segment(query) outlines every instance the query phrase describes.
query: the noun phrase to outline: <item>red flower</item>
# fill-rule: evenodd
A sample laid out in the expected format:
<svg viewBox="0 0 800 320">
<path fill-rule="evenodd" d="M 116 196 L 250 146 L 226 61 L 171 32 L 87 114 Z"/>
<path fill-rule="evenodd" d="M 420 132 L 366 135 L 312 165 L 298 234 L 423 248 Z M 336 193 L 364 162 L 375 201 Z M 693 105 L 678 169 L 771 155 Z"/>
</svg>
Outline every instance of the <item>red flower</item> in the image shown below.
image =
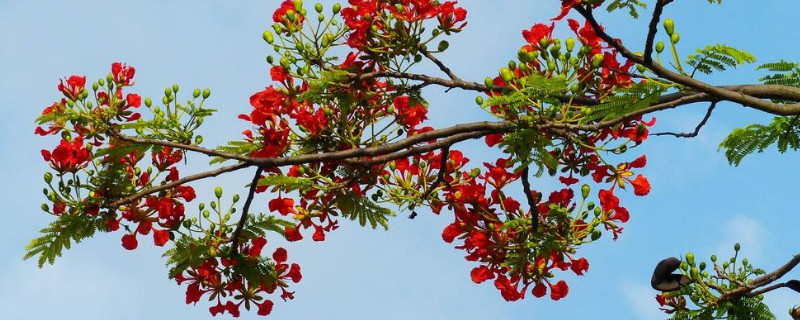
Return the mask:
<svg viewBox="0 0 800 320">
<path fill-rule="evenodd" d="M 565 281 L 561 280 L 555 285 L 550 285 L 551 295 L 551 299 L 555 300 L 556 301 L 567 296 L 569 289 L 567 284 Z"/>
<path fill-rule="evenodd" d="M 285 216 L 290 213 L 294 214 L 298 213 L 297 212 L 294 207 L 294 200 L 291 198 L 283 198 L 279 197 L 270 201 L 268 205 L 270 211 L 278 211 L 281 215 Z"/>
<path fill-rule="evenodd" d="M 270 74 L 273 81 L 275 81 L 283 83 L 290 83 L 292 82 L 292 78 L 286 70 L 281 66 L 273 66 L 270 70 Z"/>
<path fill-rule="evenodd" d="M 290 278 L 294 283 L 298 283 L 302 278 L 301 270 L 299 265 L 295 263 L 294 262 L 291 266 L 289 272 L 284 276 Z"/>
<path fill-rule="evenodd" d="M 454 223 L 449 225 L 443 230 L 442 236 L 443 240 L 448 243 L 452 243 L 456 237 L 460 235 L 463 232 L 461 228 L 458 223 Z"/>
<path fill-rule="evenodd" d="M 294 228 L 290 227 L 285 227 L 284 232 L 286 239 L 291 242 L 302 240 L 303 238 L 302 234 L 298 231 L 299 226 L 298 224 L 298 226 Z"/>
<path fill-rule="evenodd" d="M 420 103 L 416 102 L 412 105 L 409 96 L 401 96 L 395 98 L 393 102 L 397 116 L 397 121 L 408 129 L 413 129 L 423 121 L 427 119 L 427 109 Z"/>
<path fill-rule="evenodd" d="M 263 248 L 267 243 L 267 239 L 263 237 L 259 237 L 251 240 L 252 246 L 247 250 L 246 255 L 250 256 L 251 257 L 257 257 L 261 255 L 261 252 Z"/>
<path fill-rule="evenodd" d="M 122 246 L 127 250 L 133 250 L 137 248 L 138 244 L 135 233 L 133 234 L 124 234 L 121 240 L 122 242 Z"/>
<path fill-rule="evenodd" d="M 440 13 L 438 19 L 441 29 L 452 32 L 458 32 L 464 28 L 468 24 L 465 22 L 467 14 L 467 10 L 461 7 L 455 7 L 455 1 L 448 1 L 440 5 L 439 9 Z M 460 25 L 456 26 L 456 24 L 463 21 Z"/>
<path fill-rule="evenodd" d="M 273 259 L 276 263 L 280 264 L 287 261 L 287 253 L 286 249 L 278 247 L 274 252 L 273 255 Z"/>
<path fill-rule="evenodd" d="M 630 163 L 630 167 L 635 168 L 641 168 L 645 167 L 647 162 L 647 158 L 646 155 L 643 155 L 641 156 Z"/>
<path fill-rule="evenodd" d="M 582 275 L 587 271 L 588 271 L 589 266 L 588 261 L 584 258 L 579 258 L 581 259 L 571 261 L 571 266 L 570 266 L 573 272 L 577 275 Z"/>
<path fill-rule="evenodd" d="M 540 298 L 547 294 L 547 287 L 542 283 L 537 283 L 534 287 L 532 291 L 532 293 L 535 297 Z"/>
<path fill-rule="evenodd" d="M 182 160 L 183 156 L 182 152 L 179 150 L 172 151 L 171 147 L 164 147 L 158 152 L 152 152 L 152 162 L 155 168 L 160 171 L 164 171 L 171 166 L 177 163 Z"/>
<path fill-rule="evenodd" d="M 492 147 L 502 142 L 503 140 L 503 135 L 502 133 L 498 133 L 496 134 L 492 134 L 485 136 L 485 142 L 487 146 Z"/>
<path fill-rule="evenodd" d="M 268 299 L 263 302 L 264 303 L 258 304 L 257 303 L 258 309 L 257 314 L 261 316 L 266 316 L 270 314 L 273 308 L 274 303 L 270 300 Z"/>
<path fill-rule="evenodd" d="M 312 240 L 315 241 L 324 241 L 325 239 L 325 234 L 322 227 L 320 226 L 315 226 L 315 231 L 313 235 L 312 236 Z"/>
<path fill-rule="evenodd" d="M 63 78 L 60 82 L 58 86 L 58 90 L 62 92 L 66 97 L 72 100 L 77 100 L 80 93 L 84 90 L 86 81 L 86 77 L 73 75 L 68 78 L 65 85 Z"/>
<path fill-rule="evenodd" d="M 495 278 L 494 277 L 494 275 L 488 267 L 484 265 L 479 266 L 481 267 L 476 267 L 471 271 L 471 275 L 472 281 L 479 284 L 487 280 Z"/>
<path fill-rule="evenodd" d="M 549 43 L 552 38 L 552 34 L 555 26 L 553 22 L 550 26 L 543 24 L 537 24 L 533 26 L 530 30 L 523 30 L 522 35 L 532 48 L 536 49 L 540 49 L 540 43 L 543 38 Z"/>
<path fill-rule="evenodd" d="M 131 66 L 128 66 L 119 62 L 114 62 L 111 69 L 111 73 L 115 83 L 119 85 L 124 86 L 130 85 L 130 83 L 134 76 L 135 72 L 135 68 Z"/>
<path fill-rule="evenodd" d="M 156 246 L 163 246 L 168 242 L 169 238 L 169 232 L 166 230 L 153 230 L 153 234 L 154 242 Z"/>
<path fill-rule="evenodd" d="M 47 150 L 42 150 L 41 152 L 44 160 L 50 162 L 51 166 L 60 173 L 75 172 L 87 165 L 90 157 L 90 153 L 84 145 L 82 136 L 78 136 L 70 142 L 64 139 L 62 139 L 59 145 L 51 152 Z"/>
<path fill-rule="evenodd" d="M 603 211 L 610 211 L 616 209 L 619 205 L 619 199 L 613 194 L 613 190 L 605 190 L 601 189 L 598 194 Z"/>
<path fill-rule="evenodd" d="M 639 174 L 634 180 L 630 181 L 632 184 L 634 188 L 634 194 L 638 196 L 643 196 L 649 194 L 651 188 L 649 182 L 643 175 Z"/>
</svg>

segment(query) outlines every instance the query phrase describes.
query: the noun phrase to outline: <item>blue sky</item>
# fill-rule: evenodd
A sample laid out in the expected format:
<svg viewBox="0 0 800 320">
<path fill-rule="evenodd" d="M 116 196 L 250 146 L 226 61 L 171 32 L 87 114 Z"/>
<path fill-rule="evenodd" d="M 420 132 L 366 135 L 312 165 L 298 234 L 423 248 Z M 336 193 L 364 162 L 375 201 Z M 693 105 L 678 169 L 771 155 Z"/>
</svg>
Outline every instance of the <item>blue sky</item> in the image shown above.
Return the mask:
<svg viewBox="0 0 800 320">
<path fill-rule="evenodd" d="M 0 1 L 0 122 L 1 177 L 0 192 L 5 207 L 0 234 L 0 313 L 4 319 L 209 319 L 208 304 L 184 305 L 184 289 L 167 280 L 160 249 L 145 245 L 130 253 L 120 247 L 118 234 L 97 236 L 73 248 L 55 265 L 39 270 L 33 261 L 21 261 L 24 244 L 52 219 L 38 210 L 43 200 L 41 175 L 46 168 L 38 150 L 51 147 L 56 141 L 33 136 L 34 118 L 57 97 L 56 85 L 59 77 L 83 73 L 93 80 L 107 73 L 111 62 L 122 61 L 137 67 L 137 93 L 158 98 L 165 87 L 178 82 L 183 89 L 212 87 L 211 103 L 221 111 L 204 125 L 206 145 L 216 145 L 238 137 L 245 124 L 235 116 L 248 110 L 248 96 L 268 84 L 268 67 L 264 59 L 271 51 L 260 38 L 278 1 L 80 1 Z M 302 242 L 289 245 L 290 259 L 302 264 L 304 276 L 294 301 L 276 304 L 273 319 L 590 319 L 662 319 L 648 283 L 654 265 L 661 259 L 694 250 L 698 257 L 729 254 L 733 243 L 740 242 L 753 264 L 772 270 L 798 251 L 796 230 L 800 217 L 792 200 L 797 194 L 796 152 L 780 156 L 773 150 L 746 159 L 739 168 L 729 167 L 716 145 L 734 128 L 755 122 L 769 121 L 768 117 L 726 102 L 720 106 L 699 137 L 689 140 L 656 136 L 630 155 L 648 154 L 649 164 L 645 171 L 654 188 L 646 198 L 623 195 L 633 217 L 616 243 L 607 238 L 581 249 L 592 265 L 584 277 L 567 276 L 571 294 L 561 301 L 529 299 L 507 304 L 490 284 L 474 285 L 467 276 L 472 265 L 440 238 L 441 230 L 453 217 L 423 213 L 412 222 L 401 215 L 392 221 L 390 232 L 363 229 L 347 222 L 324 243 Z M 676 19 L 683 54 L 708 44 L 723 43 L 751 51 L 762 62 L 798 59 L 798 34 L 784 31 L 800 3 L 774 0 L 726 0 L 722 7 L 701 1 L 680 1 L 667 8 L 665 15 Z M 558 1 L 550 0 L 461 1 L 470 12 L 468 28 L 451 40 L 451 48 L 441 56 L 462 78 L 480 81 L 513 58 L 522 42 L 520 31 L 557 14 Z M 472 93 L 430 88 L 425 94 L 431 103 L 430 117 L 437 126 L 488 118 L 474 103 Z M 643 42 L 645 20 L 634 21 L 620 12 L 602 18 L 610 32 L 638 50 Z M 690 131 L 701 118 L 706 106 L 699 105 L 662 113 L 655 130 Z M 208 195 L 216 184 L 243 193 L 247 175 L 238 173 L 194 185 L 201 196 Z M 751 67 L 704 79 L 720 84 L 755 82 L 759 75 Z M 766 298 L 781 319 L 788 308 L 800 302 L 796 294 L 779 290 Z M 473 142 L 460 145 L 477 164 L 494 154 L 481 152 L 482 143 Z M 195 165 L 183 170 L 201 170 L 206 159 L 193 157 Z M 549 190 L 551 182 L 535 181 L 534 189 Z M 568 28 L 562 23 L 557 33 L 566 37 Z M 254 313 L 243 313 L 242 319 L 259 319 Z M 428 66 L 419 71 L 437 72 Z"/>
</svg>

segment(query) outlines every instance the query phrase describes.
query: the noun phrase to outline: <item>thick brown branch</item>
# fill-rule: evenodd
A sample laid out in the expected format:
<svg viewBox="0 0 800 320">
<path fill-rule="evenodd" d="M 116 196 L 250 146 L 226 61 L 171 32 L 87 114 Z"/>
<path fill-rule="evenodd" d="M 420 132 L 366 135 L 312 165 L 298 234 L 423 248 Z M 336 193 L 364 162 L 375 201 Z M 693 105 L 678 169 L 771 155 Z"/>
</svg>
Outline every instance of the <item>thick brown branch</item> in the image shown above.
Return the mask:
<svg viewBox="0 0 800 320">
<path fill-rule="evenodd" d="M 719 100 L 726 100 L 737 103 L 773 114 L 785 116 L 800 114 L 800 103 L 786 104 L 777 104 L 742 92 L 738 92 L 715 86 L 684 75 L 673 72 L 658 63 L 651 61 L 647 61 L 641 56 L 635 54 L 607 33 L 606 33 L 593 16 L 591 8 L 586 8 L 576 5 L 575 10 L 581 14 L 589 23 L 599 37 L 608 43 L 626 58 L 636 63 L 641 64 L 649 69 L 660 77 L 693 89 L 697 91 L 706 93 L 713 96 Z"/>
<path fill-rule="evenodd" d="M 231 239 L 232 243 L 231 248 L 234 254 L 238 253 L 238 249 L 239 239 L 244 228 L 248 217 L 250 207 L 254 197 L 258 184 L 260 178 L 264 168 L 259 167 L 256 171 L 252 180 L 250 186 L 248 193 L 247 198 L 243 206 L 242 212 L 236 228 L 233 233 Z"/>
<path fill-rule="evenodd" d="M 798 254 L 782 266 L 772 272 L 763 275 L 754 279 L 749 283 L 745 285 L 729 291 L 724 292 L 718 299 L 717 303 L 724 301 L 729 301 L 744 296 L 751 297 L 782 287 L 779 283 L 778 285 L 768 286 L 785 275 L 797 266 L 800 262 L 800 254 Z"/>
<path fill-rule="evenodd" d="M 645 46 L 644 58 L 646 63 L 652 62 L 652 55 L 654 40 L 658 30 L 658 24 L 664 8 L 668 4 L 674 0 L 658 0 L 655 6 L 653 14 L 650 22 L 647 36 Z"/>
<path fill-rule="evenodd" d="M 522 171 L 521 181 L 523 186 L 523 190 L 526 196 L 527 201 L 531 212 L 532 230 L 533 234 L 538 232 L 539 216 L 538 208 L 533 194 L 531 188 L 529 181 L 529 167 L 525 166 Z"/>
</svg>

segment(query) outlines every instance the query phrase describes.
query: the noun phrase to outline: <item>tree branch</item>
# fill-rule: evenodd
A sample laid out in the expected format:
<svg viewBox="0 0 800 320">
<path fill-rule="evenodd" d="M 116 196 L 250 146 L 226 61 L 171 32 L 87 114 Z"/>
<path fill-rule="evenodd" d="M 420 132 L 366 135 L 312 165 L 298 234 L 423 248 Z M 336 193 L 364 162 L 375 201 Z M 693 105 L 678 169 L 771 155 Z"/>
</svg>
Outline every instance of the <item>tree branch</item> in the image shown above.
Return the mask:
<svg viewBox="0 0 800 320">
<path fill-rule="evenodd" d="M 793 269 L 800 263 L 800 254 L 797 254 L 785 264 L 774 271 L 753 279 L 750 283 L 732 290 L 724 292 L 717 300 L 717 303 L 724 301 L 729 301 L 743 296 L 752 297 L 787 285 L 785 283 L 781 287 L 781 284 L 770 286 L 768 285 L 784 276 Z"/>
<path fill-rule="evenodd" d="M 539 214 L 535 199 L 532 193 L 531 187 L 529 181 L 529 166 L 523 167 L 521 180 L 523 187 L 524 192 L 531 212 L 532 228 L 532 232 L 538 232 L 539 218 Z"/>
<path fill-rule="evenodd" d="M 652 62 L 652 55 L 654 40 L 658 30 L 658 25 L 661 16 L 663 12 L 664 7 L 674 0 L 658 0 L 655 6 L 653 14 L 649 25 L 649 29 L 646 40 L 645 47 L 644 58 L 646 63 Z"/>
<path fill-rule="evenodd" d="M 425 49 L 420 47 L 420 52 L 427 58 L 439 67 L 439 69 L 445 73 L 451 80 L 456 81 L 460 81 L 460 78 L 454 74 L 454 72 L 435 56 Z"/>
<path fill-rule="evenodd" d="M 231 248 L 235 256 L 238 252 L 239 238 L 243 229 L 245 226 L 248 215 L 249 210 L 254 197 L 255 192 L 257 188 L 259 180 L 264 168 L 258 167 L 251 182 L 247 198 L 243 206 L 241 216 L 236 228 L 233 233 L 231 239 L 232 241 Z"/>
<path fill-rule="evenodd" d="M 690 133 L 681 133 L 665 132 L 652 134 L 655 136 L 659 136 L 670 135 L 680 138 L 689 138 L 696 137 L 699 133 L 702 127 L 706 124 L 713 112 L 713 111 L 716 106 L 716 102 L 712 102 L 706 113 L 704 117 L 701 121 L 696 127 L 694 131 Z"/>
</svg>

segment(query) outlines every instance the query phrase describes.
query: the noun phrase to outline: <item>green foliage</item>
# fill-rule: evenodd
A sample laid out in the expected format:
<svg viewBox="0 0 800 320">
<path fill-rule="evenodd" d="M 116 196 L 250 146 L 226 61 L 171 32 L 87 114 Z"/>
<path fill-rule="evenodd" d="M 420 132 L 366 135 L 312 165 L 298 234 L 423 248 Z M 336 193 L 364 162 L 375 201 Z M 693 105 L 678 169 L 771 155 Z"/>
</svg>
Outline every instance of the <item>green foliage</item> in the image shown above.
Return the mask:
<svg viewBox="0 0 800 320">
<path fill-rule="evenodd" d="M 163 257 L 166 258 L 166 263 L 170 268 L 169 273 L 170 277 L 174 277 L 190 267 L 197 267 L 210 257 L 210 247 L 206 244 L 209 242 L 204 239 L 199 240 L 186 236 L 182 236 L 174 242 L 174 247 L 169 249 L 164 252 Z"/>
<path fill-rule="evenodd" d="M 302 191 L 306 191 L 314 186 L 314 182 L 312 179 L 299 177 L 292 177 L 281 175 L 270 175 L 263 178 L 259 179 L 258 184 L 259 187 L 268 186 L 273 186 L 276 190 L 289 191 L 297 190 Z"/>
<path fill-rule="evenodd" d="M 638 0 L 615 0 L 611 1 L 607 7 L 607 10 L 610 12 L 620 9 L 627 9 L 629 14 L 634 18 L 638 19 L 639 15 L 637 8 L 643 8 L 641 9 L 647 8 L 647 4 L 645 2 Z"/>
<path fill-rule="evenodd" d="M 73 215 L 65 213 L 61 215 L 47 227 L 39 231 L 44 235 L 34 239 L 25 247 L 26 252 L 22 259 L 26 260 L 39 254 L 38 263 L 38 267 L 42 268 L 45 263 L 53 264 L 56 258 L 61 256 L 64 249 L 70 249 L 72 242 L 78 243 L 85 239 L 93 236 L 96 230 L 104 228 L 102 220 L 85 214 Z"/>
<path fill-rule="evenodd" d="M 322 99 L 329 98 L 325 95 L 330 92 L 331 87 L 346 82 L 349 73 L 346 71 L 338 69 L 331 69 L 329 70 L 321 71 L 316 79 L 314 79 L 309 83 L 309 87 L 307 91 L 302 93 L 299 97 L 300 100 L 311 101 L 325 101 Z"/>
<path fill-rule="evenodd" d="M 783 85 L 785 86 L 800 87 L 800 64 L 781 60 L 778 62 L 763 64 L 756 69 L 770 71 L 775 73 L 759 78 L 765 84 Z M 787 101 L 775 101 L 779 103 L 783 103 Z"/>
<path fill-rule="evenodd" d="M 368 222 L 372 228 L 376 229 L 379 224 L 386 230 L 388 230 L 388 217 L 396 216 L 394 212 L 378 205 L 367 198 L 350 193 L 341 195 L 337 196 L 336 201 L 336 206 L 340 209 L 342 217 L 355 221 L 357 220 L 361 226 L 366 226 Z"/>
<path fill-rule="evenodd" d="M 702 49 L 698 49 L 696 55 L 690 55 L 686 62 L 694 68 L 693 75 L 698 71 L 709 75 L 715 71 L 724 71 L 728 68 L 735 68 L 741 64 L 750 63 L 754 63 L 757 59 L 751 54 L 746 52 L 723 44 L 715 44 L 717 45 L 707 46 Z"/>
<path fill-rule="evenodd" d="M 668 88 L 652 80 L 652 82 L 637 83 L 627 88 L 618 90 L 619 94 L 607 97 L 601 104 L 590 107 L 591 113 L 583 118 L 580 122 L 587 123 L 592 121 L 613 119 L 647 107 L 657 102 L 660 97 Z"/>
<path fill-rule="evenodd" d="M 740 164 L 744 157 L 755 152 L 761 153 L 768 147 L 777 143 L 778 151 L 784 154 L 788 149 L 797 150 L 800 146 L 800 123 L 797 116 L 793 117 L 776 117 L 770 125 L 755 124 L 742 128 L 735 129 L 720 145 L 719 150 L 724 149 L 727 158 L 730 164 L 737 166 Z"/>
<path fill-rule="evenodd" d="M 510 116 L 519 117 L 521 111 L 526 110 L 525 106 L 539 105 L 543 102 L 554 104 L 561 104 L 560 98 L 566 95 L 568 88 L 566 80 L 559 78 L 547 78 L 537 74 L 533 74 L 520 79 L 520 83 L 524 86 L 521 89 L 512 91 L 504 92 L 504 94 L 488 98 L 482 107 L 491 113 L 490 106 L 500 106 L 505 110 L 504 114 Z"/>
<path fill-rule="evenodd" d="M 277 218 L 271 215 L 267 216 L 262 213 L 257 216 L 250 215 L 246 223 L 246 227 L 242 231 L 242 237 L 246 239 L 250 239 L 262 236 L 266 236 L 268 232 L 274 232 L 283 235 L 285 227 L 295 227 L 295 224 L 289 221 Z"/>
<path fill-rule="evenodd" d="M 762 302 L 762 296 L 741 298 L 730 302 L 724 302 L 713 307 L 704 308 L 699 310 L 691 310 L 687 309 L 677 311 L 669 320 L 712 320 L 716 319 L 737 320 L 775 320 L 776 318 L 769 309 L 767 305 Z"/>
<path fill-rule="evenodd" d="M 504 152 L 514 155 L 513 161 L 521 163 L 517 168 L 521 168 L 529 167 L 531 164 L 536 165 L 537 169 L 533 174 L 537 178 L 543 174 L 545 168 L 556 168 L 558 165 L 558 159 L 551 155 L 545 148 L 552 145 L 552 141 L 546 138 L 536 131 L 531 129 L 521 129 L 510 133 L 505 136 L 502 143 L 504 147 Z"/>
<path fill-rule="evenodd" d="M 241 155 L 248 156 L 259 149 L 260 147 L 258 143 L 256 143 L 245 141 L 233 140 L 235 141 L 229 141 L 226 145 L 222 146 L 218 146 L 216 149 L 220 151 L 228 153 Z M 221 163 L 230 160 L 230 159 L 219 157 L 215 157 L 209 162 L 212 164 Z"/>
</svg>

